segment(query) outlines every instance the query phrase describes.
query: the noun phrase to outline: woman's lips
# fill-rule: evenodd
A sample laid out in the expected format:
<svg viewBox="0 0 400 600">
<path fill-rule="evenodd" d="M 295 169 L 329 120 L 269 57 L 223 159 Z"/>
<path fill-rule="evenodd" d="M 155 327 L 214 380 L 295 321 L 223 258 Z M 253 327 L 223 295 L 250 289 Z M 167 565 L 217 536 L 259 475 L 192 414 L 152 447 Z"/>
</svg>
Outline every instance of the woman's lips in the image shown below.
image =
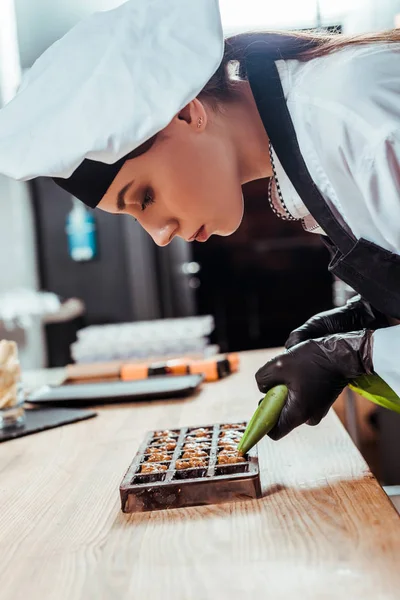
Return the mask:
<svg viewBox="0 0 400 600">
<path fill-rule="evenodd" d="M 194 241 L 205 242 L 208 238 L 209 237 L 207 233 L 206 229 L 204 225 L 202 225 L 197 232 L 187 241 Z"/>
<path fill-rule="evenodd" d="M 195 238 L 197 242 L 203 242 L 207 241 L 208 237 L 209 237 L 207 232 L 205 226 L 203 225 L 198 232 Z"/>
</svg>

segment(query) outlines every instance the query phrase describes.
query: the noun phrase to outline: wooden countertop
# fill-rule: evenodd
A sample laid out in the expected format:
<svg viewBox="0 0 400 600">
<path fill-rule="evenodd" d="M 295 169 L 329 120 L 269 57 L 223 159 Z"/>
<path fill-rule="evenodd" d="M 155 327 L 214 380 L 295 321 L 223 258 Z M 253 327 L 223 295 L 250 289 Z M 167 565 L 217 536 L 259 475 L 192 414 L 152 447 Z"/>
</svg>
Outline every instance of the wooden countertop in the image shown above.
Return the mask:
<svg viewBox="0 0 400 600">
<path fill-rule="evenodd" d="M 394 599 L 400 596 L 400 522 L 397 514 L 333 412 L 316 428 L 304 426 L 279 443 L 264 439 L 259 448 L 264 498 L 257 501 L 130 515 L 120 512 L 119 484 L 146 430 L 249 418 L 259 397 L 253 375 L 272 353 L 267 351 L 244 354 L 240 373 L 218 383 L 207 385 L 197 397 L 181 401 L 101 408 L 97 418 L 0 445 L 0 596 L 2 600 L 104 600 L 240 600 L 253 597 L 277 599 Z"/>
</svg>

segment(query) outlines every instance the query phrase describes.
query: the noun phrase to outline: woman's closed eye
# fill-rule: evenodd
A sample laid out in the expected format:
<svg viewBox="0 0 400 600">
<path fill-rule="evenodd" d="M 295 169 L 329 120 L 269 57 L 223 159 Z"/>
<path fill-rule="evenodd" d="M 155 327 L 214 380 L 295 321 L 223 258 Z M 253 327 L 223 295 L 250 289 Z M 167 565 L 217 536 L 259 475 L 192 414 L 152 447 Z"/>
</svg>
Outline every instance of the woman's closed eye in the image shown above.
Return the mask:
<svg viewBox="0 0 400 600">
<path fill-rule="evenodd" d="M 143 200 L 141 206 L 141 210 L 143 211 L 149 206 L 154 203 L 155 199 L 154 198 L 154 191 L 149 188 L 147 188 L 144 194 Z"/>
</svg>

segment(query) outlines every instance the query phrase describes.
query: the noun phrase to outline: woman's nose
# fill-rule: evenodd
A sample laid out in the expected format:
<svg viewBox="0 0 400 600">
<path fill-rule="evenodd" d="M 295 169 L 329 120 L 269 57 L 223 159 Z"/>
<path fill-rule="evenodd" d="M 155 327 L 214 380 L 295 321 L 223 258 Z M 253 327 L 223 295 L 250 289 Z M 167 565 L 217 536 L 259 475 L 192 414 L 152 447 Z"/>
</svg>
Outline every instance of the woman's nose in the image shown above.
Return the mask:
<svg viewBox="0 0 400 600">
<path fill-rule="evenodd" d="M 179 224 L 175 221 L 170 221 L 163 226 L 159 228 L 154 228 L 150 233 L 150 234 L 154 241 L 157 245 L 162 247 L 168 245 L 176 235 L 179 228 Z"/>
</svg>

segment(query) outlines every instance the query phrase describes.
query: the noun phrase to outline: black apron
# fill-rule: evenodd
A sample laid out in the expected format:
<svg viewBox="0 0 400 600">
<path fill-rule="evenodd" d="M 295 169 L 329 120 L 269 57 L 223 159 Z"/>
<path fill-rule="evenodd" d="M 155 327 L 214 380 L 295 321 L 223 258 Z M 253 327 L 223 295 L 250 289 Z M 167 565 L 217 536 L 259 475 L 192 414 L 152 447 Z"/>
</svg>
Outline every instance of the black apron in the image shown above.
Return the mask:
<svg viewBox="0 0 400 600">
<path fill-rule="evenodd" d="M 292 120 L 286 102 L 275 60 L 265 52 L 265 44 L 253 44 L 247 55 L 245 63 L 247 75 L 262 121 L 274 149 L 286 173 L 307 209 L 328 236 L 321 236 L 331 255 L 329 271 L 354 289 L 375 308 L 391 318 L 400 319 L 400 256 L 364 239 L 357 240 L 342 227 L 325 201 L 311 177 L 301 154 Z"/>
</svg>

